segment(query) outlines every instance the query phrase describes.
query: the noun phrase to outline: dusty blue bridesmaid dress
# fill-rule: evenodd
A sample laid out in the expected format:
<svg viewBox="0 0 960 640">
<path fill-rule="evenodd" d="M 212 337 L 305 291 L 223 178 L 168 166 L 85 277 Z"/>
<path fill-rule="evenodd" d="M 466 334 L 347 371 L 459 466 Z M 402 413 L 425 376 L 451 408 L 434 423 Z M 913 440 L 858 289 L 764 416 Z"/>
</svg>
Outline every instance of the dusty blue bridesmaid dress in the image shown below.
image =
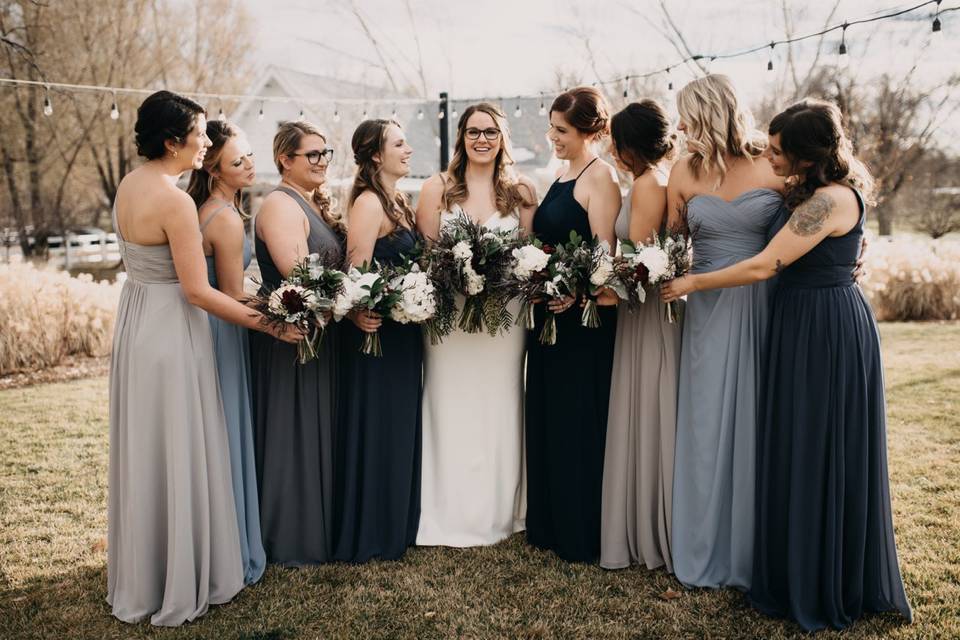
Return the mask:
<svg viewBox="0 0 960 640">
<path fill-rule="evenodd" d="M 253 440 L 249 346 L 247 329 L 230 323 L 210 314 L 209 319 L 213 341 L 228 437 L 233 488 L 236 506 L 245 584 L 255 583 L 262 577 L 266 565 L 266 559 L 261 536 Z M 208 279 L 213 288 L 218 288 L 214 256 L 206 256 Z M 253 256 L 249 240 L 244 233 L 243 246 L 243 269 L 247 268 Z M 202 233 L 210 222 L 225 209 L 232 209 L 232 204 L 225 202 L 205 219 L 200 228 Z"/>
<path fill-rule="evenodd" d="M 681 343 L 674 474 L 672 549 L 676 577 L 687 586 L 749 588 L 753 553 L 756 440 L 758 389 L 769 320 L 769 282 L 751 285 L 693 293 L 688 296 Z M 693 245 L 693 273 L 715 271 L 757 254 L 765 245 L 771 229 L 780 218 L 783 200 L 779 192 L 762 188 L 749 190 L 730 201 L 711 195 L 696 195 L 689 200 L 687 218 Z"/>
</svg>

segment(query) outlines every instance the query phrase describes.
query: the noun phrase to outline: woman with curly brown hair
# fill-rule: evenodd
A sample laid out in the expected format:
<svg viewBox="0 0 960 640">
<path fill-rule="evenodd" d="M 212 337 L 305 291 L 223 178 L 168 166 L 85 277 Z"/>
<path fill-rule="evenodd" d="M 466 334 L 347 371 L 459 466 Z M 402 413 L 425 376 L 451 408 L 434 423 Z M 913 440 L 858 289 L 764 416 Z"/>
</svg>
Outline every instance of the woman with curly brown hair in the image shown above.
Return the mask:
<svg viewBox="0 0 960 640">
<path fill-rule="evenodd" d="M 336 465 L 336 539 L 334 557 L 340 561 L 360 563 L 373 559 L 397 559 L 415 542 L 420 512 L 421 408 L 423 336 L 417 324 L 402 324 L 366 311 L 350 315 L 354 326 L 344 321 L 340 369 Z M 348 203 L 347 258 L 354 267 L 375 261 L 381 265 L 398 264 L 414 250 L 420 238 L 414 224 L 414 214 L 405 195 L 397 189 L 397 182 L 408 173 L 412 151 L 396 121 L 379 119 L 363 121 L 353 134 L 352 147 L 357 170 Z M 379 331 L 383 356 L 377 357 L 359 352 L 366 332 Z"/>
<path fill-rule="evenodd" d="M 295 566 L 327 562 L 331 553 L 333 529 L 333 438 L 339 328 L 334 323 L 327 327 L 318 357 L 304 364 L 297 364 L 296 347 L 264 337 L 251 336 L 251 358 L 256 462 L 263 543 L 269 562 Z M 282 183 L 266 196 L 254 222 L 256 255 L 262 278 L 261 294 L 275 289 L 288 276 L 297 262 L 311 253 L 319 253 L 328 266 L 340 268 L 342 261 L 342 236 L 339 220 L 332 214 L 326 188 L 326 169 L 333 155 L 322 132 L 310 122 L 284 122 L 274 136 L 273 155 Z"/>
<path fill-rule="evenodd" d="M 884 384 L 878 331 L 871 308 L 854 279 L 871 183 L 869 173 L 855 157 L 843 128 L 840 110 L 833 103 L 807 99 L 778 114 L 770 123 L 768 158 L 775 174 L 787 178 L 786 201 L 791 213 L 786 225 L 759 254 L 723 269 L 686 276 L 663 286 L 663 300 L 672 300 L 687 292 L 747 285 L 781 274 L 774 301 L 758 429 L 756 531 L 750 602 L 767 614 L 795 619 L 806 631 L 830 627 L 843 629 L 867 612 L 897 611 L 908 620 L 912 619 L 899 570 L 892 522 L 886 453 Z"/>
<path fill-rule="evenodd" d="M 524 528 L 525 494 L 523 467 L 523 370 L 525 331 L 515 326 L 500 335 L 472 334 L 457 328 L 438 345 L 426 343 L 424 360 L 422 509 L 417 544 L 463 547 L 495 543 Z M 417 226 L 426 237 L 436 238 L 442 227 L 462 215 L 494 232 L 517 232 L 522 212 L 531 213 L 536 204 L 535 188 L 528 179 L 513 172 L 508 124 L 504 113 L 495 105 L 480 102 L 465 109 L 458 122 L 453 156 L 448 170 L 427 179 L 418 201 Z M 517 313 L 519 304 L 511 304 L 511 312 Z"/>
</svg>

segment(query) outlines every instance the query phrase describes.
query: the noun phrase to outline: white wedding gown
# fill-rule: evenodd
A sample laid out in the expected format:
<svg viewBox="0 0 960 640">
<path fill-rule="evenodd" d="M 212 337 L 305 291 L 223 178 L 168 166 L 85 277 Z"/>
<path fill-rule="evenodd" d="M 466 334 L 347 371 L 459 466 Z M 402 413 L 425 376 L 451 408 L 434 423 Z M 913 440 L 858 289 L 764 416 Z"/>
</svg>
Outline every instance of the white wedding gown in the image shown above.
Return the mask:
<svg viewBox="0 0 960 640">
<path fill-rule="evenodd" d="M 493 337 L 486 333 L 468 334 L 457 328 L 438 345 L 431 345 L 427 338 L 424 356 L 423 427 L 421 506 L 417 545 L 464 547 L 494 544 L 525 528 L 526 496 L 523 441 L 523 373 L 525 330 L 512 325 L 508 333 Z M 516 215 L 504 216 L 495 213 L 484 225 L 491 230 L 512 230 L 518 227 Z M 453 211 L 441 213 L 441 226 L 463 212 L 455 205 Z M 515 317 L 520 306 L 513 300 L 509 308 Z"/>
</svg>

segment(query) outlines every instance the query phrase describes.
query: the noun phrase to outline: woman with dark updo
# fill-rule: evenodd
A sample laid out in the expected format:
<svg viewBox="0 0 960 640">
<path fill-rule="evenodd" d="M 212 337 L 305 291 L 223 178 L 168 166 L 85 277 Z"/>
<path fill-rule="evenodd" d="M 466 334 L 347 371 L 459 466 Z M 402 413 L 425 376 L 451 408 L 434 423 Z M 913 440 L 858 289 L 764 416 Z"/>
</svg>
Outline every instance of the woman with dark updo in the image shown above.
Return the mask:
<svg viewBox="0 0 960 640">
<path fill-rule="evenodd" d="M 600 565 L 613 570 L 637 563 L 652 569 L 663 566 L 671 573 L 670 535 L 677 392 L 680 346 L 680 325 L 666 321 L 664 305 L 655 290 L 650 292 L 645 303 L 635 311 L 619 306 L 604 460 Z M 629 104 L 611 118 L 611 154 L 620 168 L 634 177 L 615 224 L 618 240 L 630 240 L 638 245 L 651 242 L 665 225 L 667 169 L 665 165 L 674 151 L 674 135 L 664 109 L 651 99 Z"/>
<path fill-rule="evenodd" d="M 267 331 L 286 342 L 296 342 L 302 335 L 296 330 L 275 331 L 261 324 L 262 316 L 209 284 L 196 206 L 190 196 L 175 186 L 182 172 L 201 168 L 209 142 L 203 108 L 195 102 L 165 90 L 150 95 L 139 107 L 135 133 L 138 152 L 148 160 L 121 180 L 114 205 L 113 221 L 127 275 L 120 298 L 115 327 L 110 376 L 110 446 L 108 528 L 108 600 L 114 616 L 128 623 L 148 619 L 154 625 L 175 626 L 204 614 L 210 604 L 226 603 L 243 587 L 244 577 L 231 476 L 229 448 L 207 311 L 238 326 Z"/>
</svg>

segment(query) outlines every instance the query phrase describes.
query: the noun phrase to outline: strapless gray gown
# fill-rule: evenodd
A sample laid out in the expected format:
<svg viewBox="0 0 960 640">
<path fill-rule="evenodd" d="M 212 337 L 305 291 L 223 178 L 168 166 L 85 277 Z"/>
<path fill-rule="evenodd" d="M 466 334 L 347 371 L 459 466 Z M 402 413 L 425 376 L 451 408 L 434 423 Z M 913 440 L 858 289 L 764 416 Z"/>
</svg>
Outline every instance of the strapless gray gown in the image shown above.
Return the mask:
<svg viewBox="0 0 960 640">
<path fill-rule="evenodd" d="M 672 546 L 675 575 L 687 586 L 749 588 L 753 556 L 758 385 L 768 331 L 770 282 L 693 293 L 688 296 L 681 343 L 674 474 Z M 782 214 L 782 196 L 771 189 L 753 189 L 728 202 L 712 195 L 699 195 L 689 199 L 687 216 L 692 240 L 695 272 L 713 272 L 761 252 Z"/>
<path fill-rule="evenodd" d="M 117 312 L 110 372 L 110 444 L 108 522 L 108 600 L 114 616 L 126 622 L 138 622 L 148 618 L 153 625 L 176 626 L 204 614 L 210 604 L 226 603 L 243 588 L 244 578 L 231 475 L 230 452 L 207 313 L 187 302 L 179 284 L 168 245 L 147 246 L 125 242 L 113 216 L 126 274 Z"/>
</svg>

